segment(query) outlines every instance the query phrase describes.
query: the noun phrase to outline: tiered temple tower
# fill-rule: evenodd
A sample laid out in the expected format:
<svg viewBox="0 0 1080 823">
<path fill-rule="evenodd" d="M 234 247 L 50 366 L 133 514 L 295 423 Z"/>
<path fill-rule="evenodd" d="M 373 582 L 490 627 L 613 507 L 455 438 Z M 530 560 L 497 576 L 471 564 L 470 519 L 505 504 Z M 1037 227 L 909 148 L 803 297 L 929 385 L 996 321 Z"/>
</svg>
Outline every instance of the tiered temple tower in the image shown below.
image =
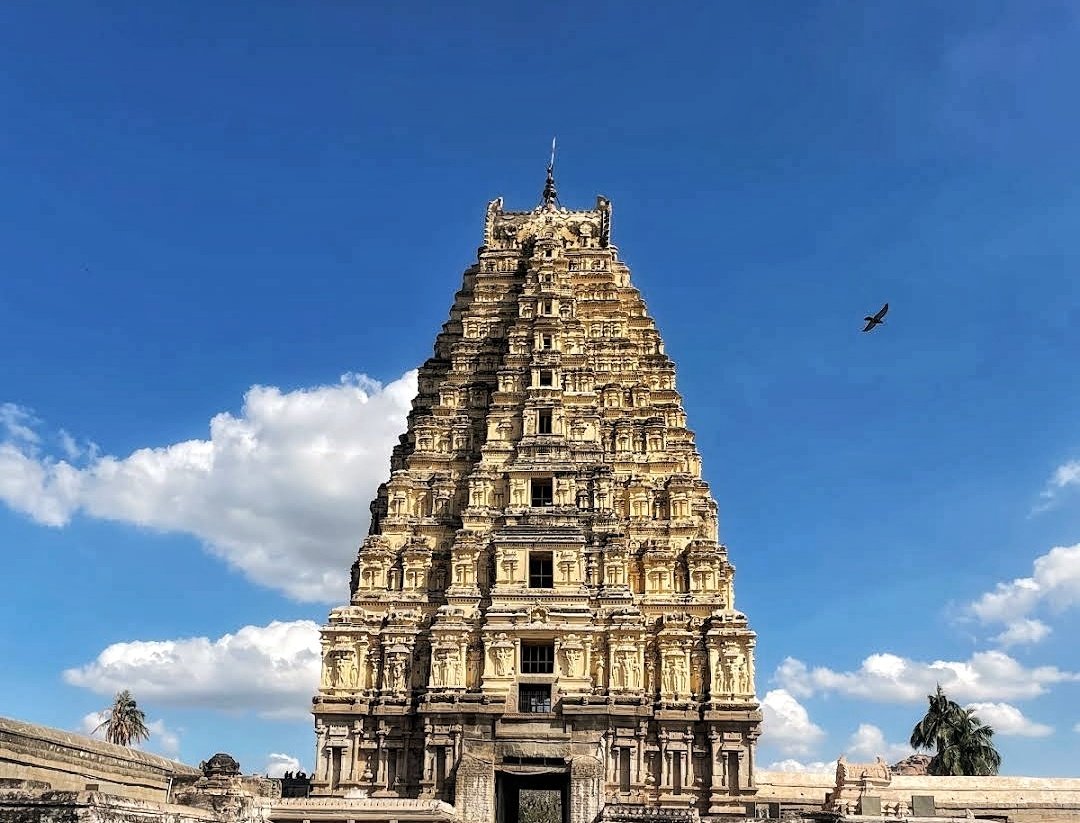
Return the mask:
<svg viewBox="0 0 1080 823">
<path fill-rule="evenodd" d="M 718 517 L 660 335 L 611 240 L 611 203 L 599 196 L 593 210 L 573 211 L 559 207 L 550 168 L 542 204 L 531 212 L 505 212 L 501 198 L 489 203 L 477 262 L 468 268 L 430 359 L 422 366 L 407 430 L 393 451 L 390 476 L 371 505 L 371 527 L 352 570 L 350 604 L 334 609 L 324 630 L 322 681 L 314 703 L 317 737 L 316 795 L 439 798 L 453 804 L 461 820 L 479 823 L 515 820 L 520 788 L 559 789 L 566 821 L 616 819 L 634 806 L 694 808 L 702 815 L 741 814 L 754 796 L 754 745 L 761 717 L 755 695 L 754 634 L 734 604 L 733 567 L 718 540 Z"/>
</svg>

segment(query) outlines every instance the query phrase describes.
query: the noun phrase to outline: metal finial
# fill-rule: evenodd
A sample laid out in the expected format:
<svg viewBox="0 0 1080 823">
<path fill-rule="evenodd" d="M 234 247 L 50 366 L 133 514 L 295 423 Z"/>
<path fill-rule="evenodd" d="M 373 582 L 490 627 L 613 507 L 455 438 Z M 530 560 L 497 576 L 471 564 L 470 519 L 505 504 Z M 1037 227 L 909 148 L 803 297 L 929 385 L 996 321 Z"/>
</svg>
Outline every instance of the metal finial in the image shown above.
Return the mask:
<svg viewBox="0 0 1080 823">
<path fill-rule="evenodd" d="M 550 159 L 547 169 L 547 176 L 542 196 L 543 200 L 543 205 L 548 206 L 558 202 L 558 198 L 553 174 L 555 157 L 555 151 L 556 141 L 553 136 Z"/>
</svg>

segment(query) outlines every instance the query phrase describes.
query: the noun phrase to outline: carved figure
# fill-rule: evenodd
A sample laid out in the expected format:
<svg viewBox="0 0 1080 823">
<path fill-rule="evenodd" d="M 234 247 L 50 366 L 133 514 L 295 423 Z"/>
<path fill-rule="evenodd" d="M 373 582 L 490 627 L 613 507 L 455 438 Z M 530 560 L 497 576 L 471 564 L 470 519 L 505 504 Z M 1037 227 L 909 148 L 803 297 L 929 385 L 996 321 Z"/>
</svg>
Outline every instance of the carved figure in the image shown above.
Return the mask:
<svg viewBox="0 0 1080 823">
<path fill-rule="evenodd" d="M 513 676 L 514 672 L 513 657 L 513 648 L 506 646 L 499 646 L 494 651 L 495 675 L 499 677 L 506 677 Z"/>
<path fill-rule="evenodd" d="M 392 691 L 402 691 L 405 687 L 405 665 L 401 657 L 395 654 L 390 659 L 388 666 L 388 689 Z"/>
<path fill-rule="evenodd" d="M 334 688 L 348 689 L 355 686 L 356 675 L 357 671 L 353 654 L 349 651 L 343 651 L 339 653 L 339 660 L 338 664 L 335 668 L 336 680 Z"/>
<path fill-rule="evenodd" d="M 564 659 L 565 661 L 564 666 L 565 674 L 570 677 L 576 677 L 580 675 L 583 654 L 581 649 L 571 647 L 563 650 Z"/>
</svg>

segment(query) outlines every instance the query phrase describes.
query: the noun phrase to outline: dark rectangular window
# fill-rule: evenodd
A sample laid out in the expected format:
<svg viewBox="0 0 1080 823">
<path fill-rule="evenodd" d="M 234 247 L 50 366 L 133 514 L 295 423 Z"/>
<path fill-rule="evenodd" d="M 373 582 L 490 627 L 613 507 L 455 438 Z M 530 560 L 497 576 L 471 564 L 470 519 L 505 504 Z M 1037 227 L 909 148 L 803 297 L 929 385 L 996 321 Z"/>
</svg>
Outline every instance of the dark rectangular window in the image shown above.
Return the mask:
<svg viewBox="0 0 1080 823">
<path fill-rule="evenodd" d="M 553 480 L 550 478 L 534 478 L 531 482 L 531 506 L 536 507 L 545 507 L 553 505 Z"/>
<path fill-rule="evenodd" d="M 541 643 L 523 642 L 521 648 L 521 669 L 523 674 L 549 674 L 554 673 L 554 643 Z"/>
<path fill-rule="evenodd" d="M 551 711 L 551 689 L 549 684 L 521 684 L 519 688 L 519 711 L 525 713 L 546 713 Z"/>
<path fill-rule="evenodd" d="M 621 792 L 628 793 L 631 791 L 631 749 L 628 747 L 623 747 L 619 749 L 620 754 L 619 761 L 620 775 L 619 779 Z"/>
<path fill-rule="evenodd" d="M 541 334 L 541 348 L 545 350 L 549 350 L 553 348 L 553 335 L 549 334 Z"/>
<path fill-rule="evenodd" d="M 538 411 L 537 426 L 537 433 L 544 435 L 552 434 L 553 430 L 553 413 L 551 409 L 542 409 Z"/>
<path fill-rule="evenodd" d="M 550 387 L 554 385 L 554 374 L 552 370 L 548 369 L 541 369 L 539 373 L 539 385 L 543 387 Z"/>
<path fill-rule="evenodd" d="M 554 313 L 553 304 L 553 300 L 543 300 L 541 303 L 541 314 L 546 315 L 551 315 Z"/>
<path fill-rule="evenodd" d="M 529 556 L 529 588 L 553 588 L 553 560 L 551 552 L 531 552 Z"/>
</svg>

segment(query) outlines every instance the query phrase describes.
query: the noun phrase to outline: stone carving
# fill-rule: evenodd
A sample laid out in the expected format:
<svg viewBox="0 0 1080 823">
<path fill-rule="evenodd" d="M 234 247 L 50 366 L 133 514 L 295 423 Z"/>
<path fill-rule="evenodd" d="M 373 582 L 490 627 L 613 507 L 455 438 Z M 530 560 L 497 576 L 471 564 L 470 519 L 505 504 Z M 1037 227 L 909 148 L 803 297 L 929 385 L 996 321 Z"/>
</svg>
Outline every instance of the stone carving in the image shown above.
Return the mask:
<svg viewBox="0 0 1080 823">
<path fill-rule="evenodd" d="M 385 683 L 385 688 L 389 691 L 394 692 L 403 691 L 406 687 L 406 680 L 407 666 L 405 653 L 399 652 L 391 652 L 388 658 L 386 666 Z"/>
<path fill-rule="evenodd" d="M 391 454 L 389 475 L 371 503 L 371 525 L 351 574 L 349 603 L 332 611 L 323 635 L 323 663 L 315 714 L 322 729 L 313 793 L 369 792 L 372 796 L 439 799 L 488 816 L 493 789 L 489 776 L 504 748 L 502 723 L 488 724 L 496 739 L 479 739 L 475 719 L 536 708 L 559 716 L 577 746 L 606 740 L 594 795 L 624 797 L 619 785 L 628 769 L 634 803 L 671 805 L 674 797 L 713 817 L 742 814 L 753 797 L 753 748 L 759 716 L 754 700 L 753 635 L 743 614 L 734 611 L 733 567 L 718 540 L 717 513 L 660 335 L 611 240 L 611 204 L 601 197 L 591 209 L 563 209 L 551 195 L 535 210 L 512 212 L 493 199 L 484 214 L 484 244 L 466 272 L 430 359 L 420 367 L 407 430 Z"/>
<path fill-rule="evenodd" d="M 458 685 L 460 676 L 459 669 L 459 650 L 455 647 L 437 647 L 432 656 L 432 678 L 431 685 L 445 687 Z"/>
<path fill-rule="evenodd" d="M 509 641 L 506 634 L 499 634 L 490 650 L 493 675 L 501 678 L 513 676 L 515 670 L 514 661 L 515 651 L 513 643 Z"/>
<path fill-rule="evenodd" d="M 229 754 L 223 753 L 217 753 L 207 760 L 201 763 L 199 767 L 202 771 L 204 776 L 209 778 L 220 777 L 229 777 L 238 776 L 242 773 L 239 762 Z"/>
</svg>

